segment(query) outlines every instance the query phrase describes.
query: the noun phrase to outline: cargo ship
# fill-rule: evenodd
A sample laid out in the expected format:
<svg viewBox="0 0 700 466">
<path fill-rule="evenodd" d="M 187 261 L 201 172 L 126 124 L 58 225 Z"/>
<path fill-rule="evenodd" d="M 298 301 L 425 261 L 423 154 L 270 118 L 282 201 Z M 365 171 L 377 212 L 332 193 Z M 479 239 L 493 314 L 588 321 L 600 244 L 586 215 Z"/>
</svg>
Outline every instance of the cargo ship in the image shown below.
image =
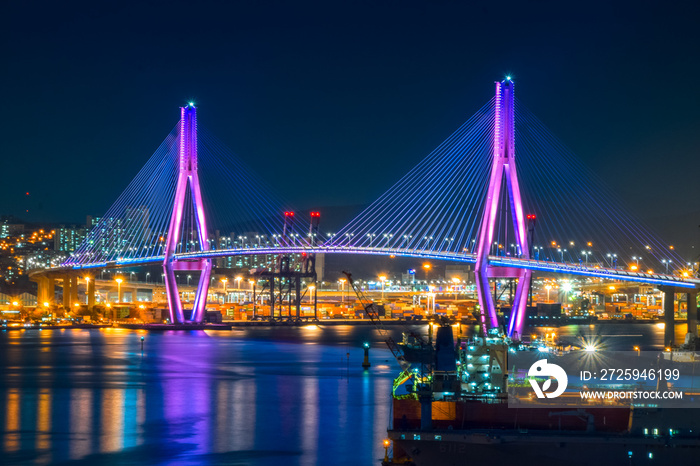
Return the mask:
<svg viewBox="0 0 700 466">
<path fill-rule="evenodd" d="M 434 344 L 413 345 L 403 354 L 409 366 L 395 382 L 392 398 L 392 424 L 388 430 L 387 453 L 389 444 L 393 444 L 393 455 L 384 457 L 383 466 L 398 465 L 433 466 L 505 464 L 563 466 L 652 465 L 700 465 L 700 420 L 695 410 L 660 408 L 627 404 L 614 406 L 604 404 L 562 407 L 561 400 L 552 408 L 509 404 L 508 395 L 509 384 L 508 355 L 520 348 L 497 331 L 490 331 L 489 335 L 455 343 L 452 326 L 443 325 L 438 328 Z"/>
</svg>

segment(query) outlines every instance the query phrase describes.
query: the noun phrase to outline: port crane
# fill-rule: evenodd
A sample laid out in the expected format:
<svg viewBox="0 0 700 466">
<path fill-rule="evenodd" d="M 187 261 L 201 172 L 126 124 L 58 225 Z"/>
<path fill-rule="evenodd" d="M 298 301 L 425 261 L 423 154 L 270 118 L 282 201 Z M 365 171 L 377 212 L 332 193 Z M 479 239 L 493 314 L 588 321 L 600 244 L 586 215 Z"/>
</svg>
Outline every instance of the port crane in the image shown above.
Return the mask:
<svg viewBox="0 0 700 466">
<path fill-rule="evenodd" d="M 402 373 L 394 380 L 393 389 L 394 393 L 399 386 L 411 378 L 413 374 L 410 370 L 411 364 L 407 359 L 403 349 L 395 341 L 382 323 L 380 316 L 380 312 L 383 308 L 367 297 L 360 287 L 354 281 L 351 273 L 344 271 L 343 272 L 361 304 L 364 310 L 365 314 L 375 326 L 380 335 L 384 340 L 387 346 L 402 369 Z M 411 335 L 420 343 L 421 347 L 427 345 L 420 336 L 411 332 Z"/>
</svg>

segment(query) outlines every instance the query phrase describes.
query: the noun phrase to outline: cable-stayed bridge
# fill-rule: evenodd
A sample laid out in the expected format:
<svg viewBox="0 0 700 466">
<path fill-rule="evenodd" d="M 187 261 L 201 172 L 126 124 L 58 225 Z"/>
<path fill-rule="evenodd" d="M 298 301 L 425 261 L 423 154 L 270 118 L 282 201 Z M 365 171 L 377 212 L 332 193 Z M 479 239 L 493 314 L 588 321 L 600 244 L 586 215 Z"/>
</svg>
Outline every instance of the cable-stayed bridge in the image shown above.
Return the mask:
<svg viewBox="0 0 700 466">
<path fill-rule="evenodd" d="M 305 220 L 215 137 L 197 126 L 196 108 L 192 105 L 182 108 L 180 121 L 71 257 L 62 265 L 61 271 L 162 263 L 172 322 L 202 321 L 213 258 L 255 254 L 308 254 L 331 253 L 404 256 L 474 263 L 483 328 L 499 325 L 488 279 L 507 277 L 518 279 L 508 334 L 521 334 L 532 270 L 640 282 L 694 291 L 699 282 L 682 258 L 631 213 L 613 190 L 558 140 L 515 96 L 512 80 L 497 81 L 495 95 L 450 136 L 361 213 L 334 234 L 318 230 L 318 212 Z M 190 314 L 183 310 L 174 273 L 181 270 L 200 272 L 197 295 Z"/>
</svg>

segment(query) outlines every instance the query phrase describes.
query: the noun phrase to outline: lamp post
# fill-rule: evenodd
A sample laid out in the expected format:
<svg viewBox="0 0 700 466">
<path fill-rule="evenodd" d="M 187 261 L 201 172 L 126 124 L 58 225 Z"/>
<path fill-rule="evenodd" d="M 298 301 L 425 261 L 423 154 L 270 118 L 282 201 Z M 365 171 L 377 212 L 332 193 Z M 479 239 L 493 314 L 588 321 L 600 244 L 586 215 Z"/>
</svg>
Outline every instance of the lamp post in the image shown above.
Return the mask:
<svg viewBox="0 0 700 466">
<path fill-rule="evenodd" d="M 224 300 L 223 304 L 227 303 L 226 302 L 227 288 L 227 283 L 228 279 L 226 278 L 221 279 L 221 281 L 223 284 L 224 293 L 223 302 Z"/>
<path fill-rule="evenodd" d="M 146 275 L 146 283 L 148 283 L 149 282 L 150 272 L 147 272 Z"/>
<path fill-rule="evenodd" d="M 346 279 L 339 279 L 339 282 L 341 286 L 341 302 L 345 303 L 344 302 L 344 291 L 345 287 Z"/>
<path fill-rule="evenodd" d="M 453 289 L 455 296 L 455 301 L 457 300 L 457 296 L 458 292 L 457 286 L 458 286 L 461 280 L 457 277 L 453 277 L 452 279 L 453 285 Z"/>
<path fill-rule="evenodd" d="M 120 293 L 121 288 L 121 284 L 123 281 L 123 279 L 119 277 L 115 279 L 115 280 L 118 286 L 117 302 L 118 304 L 121 300 L 121 291 Z"/>
<path fill-rule="evenodd" d="M 547 302 L 551 301 L 550 300 L 550 291 L 552 288 L 552 286 L 548 284 L 545 287 L 545 288 L 547 291 Z"/>
<path fill-rule="evenodd" d="M 381 283 L 381 287 L 382 291 L 381 297 L 382 301 L 384 298 L 385 282 L 387 278 L 386 276 L 382 275 L 378 277 Z"/>
<path fill-rule="evenodd" d="M 667 275 L 668 273 L 669 264 L 672 262 L 671 260 L 667 260 L 663 259 L 662 262 L 663 263 L 665 264 L 665 269 Z"/>
<path fill-rule="evenodd" d="M 313 302 L 313 295 L 315 291 L 315 285 L 309 285 L 308 290 L 309 288 L 309 303 L 312 304 Z"/>
<path fill-rule="evenodd" d="M 187 283 L 188 287 L 190 285 L 191 275 L 187 275 Z"/>
<path fill-rule="evenodd" d="M 425 263 L 424 262 L 423 267 L 425 270 L 425 274 L 426 286 L 428 282 L 428 275 L 429 271 L 431 268 L 431 264 L 427 263 Z"/>
<path fill-rule="evenodd" d="M 89 287 L 90 277 L 85 277 L 86 287 L 86 304 L 89 304 L 89 293 L 90 295 Z"/>
</svg>

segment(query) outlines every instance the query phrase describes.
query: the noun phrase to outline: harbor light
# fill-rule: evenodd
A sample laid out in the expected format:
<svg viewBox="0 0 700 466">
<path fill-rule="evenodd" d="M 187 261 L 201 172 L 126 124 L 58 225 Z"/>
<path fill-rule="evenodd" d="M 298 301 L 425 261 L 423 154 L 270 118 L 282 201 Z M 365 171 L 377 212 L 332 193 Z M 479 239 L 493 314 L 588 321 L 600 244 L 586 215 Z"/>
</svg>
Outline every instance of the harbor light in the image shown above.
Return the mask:
<svg viewBox="0 0 700 466">
<path fill-rule="evenodd" d="M 371 366 L 371 362 L 370 364 L 368 355 L 369 356 L 368 351 L 369 353 L 370 343 L 368 342 L 364 342 L 363 345 L 364 353 L 364 357 L 362 365 L 363 369 L 368 370 Z"/>
</svg>

